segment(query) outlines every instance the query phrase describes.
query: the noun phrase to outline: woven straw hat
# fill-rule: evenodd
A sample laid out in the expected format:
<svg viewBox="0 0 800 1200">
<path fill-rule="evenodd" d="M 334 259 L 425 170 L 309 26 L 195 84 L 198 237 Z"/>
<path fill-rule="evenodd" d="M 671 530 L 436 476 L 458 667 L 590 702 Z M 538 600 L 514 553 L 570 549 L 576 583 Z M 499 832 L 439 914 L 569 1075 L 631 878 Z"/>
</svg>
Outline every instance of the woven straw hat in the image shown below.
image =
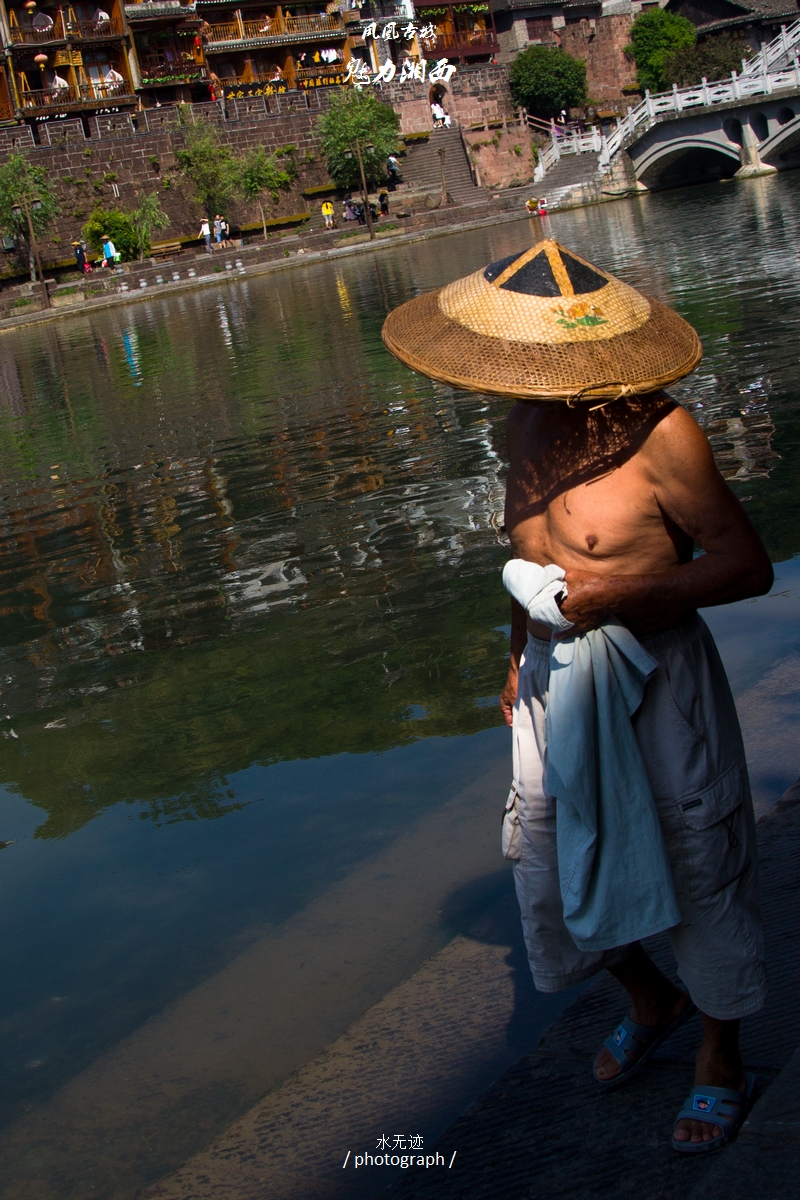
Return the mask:
<svg viewBox="0 0 800 1200">
<path fill-rule="evenodd" d="M 702 358 L 702 346 L 693 328 L 675 312 L 586 261 L 553 240 L 544 240 L 526 251 L 506 257 L 473 274 L 406 303 L 388 315 L 381 334 L 387 349 L 410 368 L 463 389 L 538 400 L 612 400 L 621 396 L 652 392 L 690 373 Z"/>
</svg>

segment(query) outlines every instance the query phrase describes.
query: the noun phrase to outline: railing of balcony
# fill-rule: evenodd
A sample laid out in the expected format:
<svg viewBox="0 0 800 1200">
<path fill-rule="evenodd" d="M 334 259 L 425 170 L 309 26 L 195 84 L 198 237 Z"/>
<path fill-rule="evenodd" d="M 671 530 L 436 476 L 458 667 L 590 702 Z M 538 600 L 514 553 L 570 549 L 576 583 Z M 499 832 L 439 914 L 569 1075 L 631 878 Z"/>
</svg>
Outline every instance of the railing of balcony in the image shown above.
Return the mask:
<svg viewBox="0 0 800 1200">
<path fill-rule="evenodd" d="M 317 66 L 312 69 L 304 68 L 296 70 L 295 74 L 298 85 L 302 86 L 306 83 L 314 83 L 318 80 L 327 83 L 342 82 L 346 69 L 344 63 L 338 63 Z"/>
<path fill-rule="evenodd" d="M 387 2 L 385 3 L 380 0 L 366 0 L 361 4 L 358 18 L 367 20 L 380 19 L 409 19 L 407 11 L 401 4 Z"/>
<path fill-rule="evenodd" d="M 170 62 L 150 60 L 145 60 L 140 63 L 140 72 L 143 85 L 152 85 L 160 83 L 168 84 L 178 82 L 192 82 L 207 78 L 205 67 L 196 63 L 190 55 L 183 60 Z"/>
<path fill-rule="evenodd" d="M 38 44 L 60 40 L 65 38 L 61 13 L 57 13 L 47 28 L 35 27 L 29 20 L 17 25 L 12 25 L 10 30 L 12 44 Z"/>
<path fill-rule="evenodd" d="M 491 30 L 481 31 L 476 30 L 472 32 L 441 33 L 436 37 L 435 48 L 438 51 L 463 53 L 470 52 L 477 54 L 495 53 L 499 48 L 497 41 Z"/>
<path fill-rule="evenodd" d="M 340 13 L 327 15 L 294 17 L 284 18 L 285 30 L 286 34 L 319 33 L 337 32 L 343 29 L 343 23 Z"/>
<path fill-rule="evenodd" d="M 205 26 L 202 31 L 202 36 L 210 43 L 246 40 L 254 40 L 315 34 L 326 35 L 337 33 L 344 34 L 344 25 L 340 14 L 303 17 L 266 17 L 253 21 L 235 21 Z"/>
<path fill-rule="evenodd" d="M 116 20 L 112 19 L 97 21 L 88 21 L 64 19 L 65 36 L 70 39 L 88 40 L 122 36 L 122 30 L 120 25 Z"/>
<path fill-rule="evenodd" d="M 122 36 L 121 25 L 114 19 L 98 21 L 84 21 L 65 19 L 59 12 L 48 28 L 35 27 L 29 23 L 12 26 L 10 31 L 12 43 L 18 45 L 39 44 L 56 41 L 71 40 L 91 40 Z"/>
<path fill-rule="evenodd" d="M 64 109 L 97 102 L 114 103 L 128 99 L 133 100 L 135 97 L 129 84 L 124 81 L 120 83 L 98 82 L 86 85 L 37 89 L 21 89 L 20 94 L 23 109 Z"/>
</svg>

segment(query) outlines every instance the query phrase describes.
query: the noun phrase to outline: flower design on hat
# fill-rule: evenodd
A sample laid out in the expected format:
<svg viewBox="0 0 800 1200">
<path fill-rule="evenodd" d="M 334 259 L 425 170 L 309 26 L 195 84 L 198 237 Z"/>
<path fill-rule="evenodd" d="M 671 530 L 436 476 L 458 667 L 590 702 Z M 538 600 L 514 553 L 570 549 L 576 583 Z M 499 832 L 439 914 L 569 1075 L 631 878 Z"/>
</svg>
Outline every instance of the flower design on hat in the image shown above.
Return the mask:
<svg viewBox="0 0 800 1200">
<path fill-rule="evenodd" d="M 607 323 L 607 319 L 603 315 L 601 310 L 594 305 L 581 301 L 567 307 L 559 306 L 551 311 L 559 317 L 556 323 L 570 329 L 581 326 L 590 327 L 601 325 Z"/>
</svg>

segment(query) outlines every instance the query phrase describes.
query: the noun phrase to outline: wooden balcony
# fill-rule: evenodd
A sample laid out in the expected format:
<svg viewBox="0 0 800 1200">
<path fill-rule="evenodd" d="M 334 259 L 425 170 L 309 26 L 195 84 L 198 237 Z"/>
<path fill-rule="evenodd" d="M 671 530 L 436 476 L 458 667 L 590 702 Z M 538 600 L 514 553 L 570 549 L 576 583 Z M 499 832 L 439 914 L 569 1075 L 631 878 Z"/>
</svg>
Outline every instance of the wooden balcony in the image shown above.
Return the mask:
<svg viewBox="0 0 800 1200">
<path fill-rule="evenodd" d="M 338 38 L 344 39 L 346 35 L 341 13 L 327 15 L 263 18 L 254 21 L 241 19 L 200 28 L 207 49 L 212 50 L 215 46 L 247 43 L 252 44 L 272 45 L 311 41 L 324 41 Z"/>
<path fill-rule="evenodd" d="M 119 83 L 98 82 L 87 85 L 39 89 L 20 89 L 20 97 L 23 110 L 27 113 L 46 113 L 52 115 L 83 110 L 89 108 L 116 106 L 122 104 L 134 103 L 136 99 L 131 86 L 126 80 Z"/>
<path fill-rule="evenodd" d="M 342 62 L 334 64 L 321 64 L 310 69 L 306 67 L 295 71 L 297 86 L 304 89 L 309 89 L 318 87 L 343 85 L 347 72 L 346 65 Z"/>
<path fill-rule="evenodd" d="M 182 4 L 177 0 L 164 0 L 163 4 L 154 0 L 137 0 L 133 3 L 126 3 L 124 6 L 126 18 L 134 22 L 159 20 L 163 18 L 168 18 L 174 20 L 188 20 L 193 22 L 197 19 L 194 4 Z"/>
<path fill-rule="evenodd" d="M 206 68 L 202 65 L 195 62 L 191 55 L 187 55 L 183 60 L 174 61 L 158 60 L 145 60 L 140 62 L 140 73 L 142 85 L 147 87 L 177 85 L 183 83 L 190 83 L 202 81 L 207 78 Z"/>
<path fill-rule="evenodd" d="M 255 96 L 268 96 L 285 93 L 288 89 L 288 82 L 283 78 L 278 78 L 261 74 L 254 74 L 252 78 L 246 81 L 235 77 L 227 77 L 219 80 L 223 87 L 226 99 L 242 99 Z"/>
<path fill-rule="evenodd" d="M 112 18 L 104 21 L 87 21 L 64 19 L 65 35 L 69 41 L 79 40 L 84 41 L 99 40 L 122 37 L 122 28 L 118 21 Z"/>
<path fill-rule="evenodd" d="M 13 25 L 10 29 L 12 45 L 39 45 L 63 41 L 98 41 L 122 37 L 122 30 L 118 21 L 111 19 L 96 22 L 67 19 L 60 11 L 55 17 L 50 27 L 46 29 L 37 28 L 28 20 L 21 25 Z"/>
<path fill-rule="evenodd" d="M 494 56 L 499 50 L 499 44 L 491 29 L 484 31 L 446 33 L 438 35 L 430 53 L 431 58 L 436 53 L 450 58 L 463 59 L 474 57 Z"/>
</svg>

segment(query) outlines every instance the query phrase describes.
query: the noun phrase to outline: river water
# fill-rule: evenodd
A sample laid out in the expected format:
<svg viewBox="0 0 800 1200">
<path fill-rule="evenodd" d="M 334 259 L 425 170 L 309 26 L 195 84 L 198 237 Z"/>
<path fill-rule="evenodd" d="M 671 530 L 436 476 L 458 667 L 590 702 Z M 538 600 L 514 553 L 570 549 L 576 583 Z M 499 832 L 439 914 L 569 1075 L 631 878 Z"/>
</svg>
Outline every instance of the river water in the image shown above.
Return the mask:
<svg viewBox="0 0 800 1200">
<path fill-rule="evenodd" d="M 400 844 L 422 850 L 432 816 L 492 768 L 503 779 L 509 744 L 496 705 L 507 648 L 507 604 L 498 577 L 507 552 L 496 526 L 503 502 L 505 401 L 459 393 L 409 372 L 384 352 L 379 333 L 386 312 L 408 298 L 527 246 L 542 227 L 523 221 L 82 317 L 4 335 L 0 344 L 0 733 L 0 893 L 4 930 L 0 1018 L 0 1117 L 11 1132 L 10 1176 L 30 1180 L 25 1148 L 42 1142 L 34 1123 L 70 1081 L 265 935 L 283 934 L 337 887 L 352 886 L 364 911 L 377 903 L 363 869 Z M 798 653 L 798 471 L 800 288 L 796 259 L 800 174 L 671 192 L 548 217 L 547 233 L 678 309 L 700 331 L 706 354 L 698 372 L 672 390 L 696 415 L 779 567 L 774 597 L 712 615 L 737 695 L 773 737 L 782 720 L 764 714 L 765 680 Z M 437 870 L 461 896 L 483 864 L 449 862 L 446 844 L 440 857 L 398 879 L 392 902 L 410 915 L 401 944 L 323 1002 L 290 1056 L 261 1073 L 275 1085 L 447 942 L 473 911 L 509 888 L 492 845 L 487 888 L 443 913 Z M 189 1131 L 159 1109 L 160 1146 L 92 1195 L 125 1197 L 199 1148 L 257 1098 L 259 1086 L 231 1087 Z M 792 781 L 798 767 L 775 749 L 754 782 L 763 806 Z M 84 1195 L 75 1179 L 53 1170 L 37 1197 Z M 499 790 L 481 802 L 492 830 L 503 798 Z M 364 933 L 344 925 L 342 953 Z"/>
</svg>

